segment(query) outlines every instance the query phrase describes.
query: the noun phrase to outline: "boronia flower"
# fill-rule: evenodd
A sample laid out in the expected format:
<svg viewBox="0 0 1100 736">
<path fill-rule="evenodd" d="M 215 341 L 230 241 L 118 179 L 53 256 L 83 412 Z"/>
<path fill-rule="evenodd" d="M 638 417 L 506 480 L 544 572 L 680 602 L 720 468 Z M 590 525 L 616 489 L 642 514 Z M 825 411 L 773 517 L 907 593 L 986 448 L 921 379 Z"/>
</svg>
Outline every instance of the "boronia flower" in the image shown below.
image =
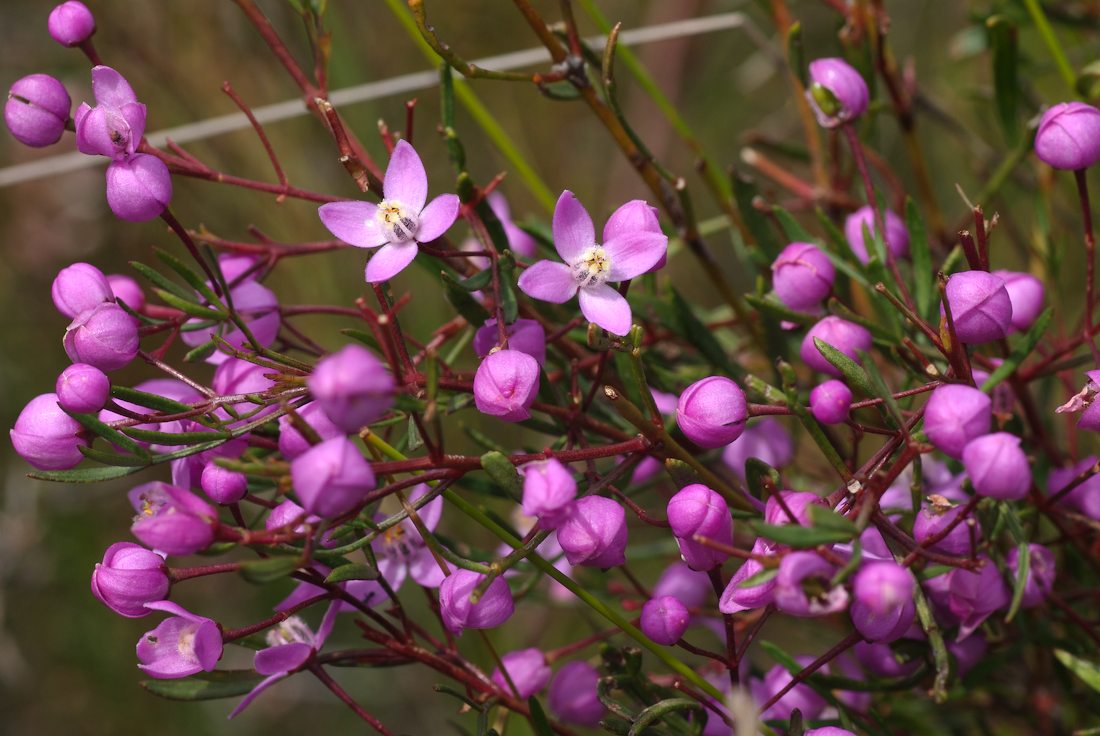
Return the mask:
<svg viewBox="0 0 1100 736">
<path fill-rule="evenodd" d="M 647 272 L 662 259 L 667 249 L 667 235 L 647 230 L 635 230 L 611 226 L 618 222 L 632 222 L 635 218 L 616 217 L 626 208 L 649 207 L 643 200 L 636 200 L 626 203 L 613 214 L 604 230 L 603 244 L 596 242 L 594 225 L 588 213 L 571 191 L 562 192 L 555 209 L 552 226 L 555 248 L 564 262 L 539 261 L 524 271 L 518 282 L 519 288 L 531 298 L 561 304 L 579 294 L 580 309 L 586 319 L 613 334 L 624 335 L 630 330 L 632 319 L 629 302 L 608 284 L 631 279 Z"/>
<path fill-rule="evenodd" d="M 359 201 L 334 202 L 323 205 L 317 210 L 321 221 L 333 235 L 352 246 L 363 248 L 380 248 L 367 263 L 365 276 L 367 283 L 377 283 L 390 279 L 411 263 L 418 251 L 418 244 L 432 241 L 443 235 L 457 219 L 460 203 L 456 194 L 443 194 L 427 203 L 427 177 L 422 161 L 411 144 L 401 139 L 393 150 L 383 183 L 383 200 L 377 204 Z"/>
</svg>

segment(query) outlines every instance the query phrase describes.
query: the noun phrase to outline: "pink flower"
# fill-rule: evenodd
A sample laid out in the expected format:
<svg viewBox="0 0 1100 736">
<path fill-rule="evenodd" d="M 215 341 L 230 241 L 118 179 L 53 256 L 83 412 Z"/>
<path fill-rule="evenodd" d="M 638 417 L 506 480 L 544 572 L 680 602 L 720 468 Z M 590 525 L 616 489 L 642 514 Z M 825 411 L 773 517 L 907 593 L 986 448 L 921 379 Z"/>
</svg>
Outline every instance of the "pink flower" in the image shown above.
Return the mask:
<svg viewBox="0 0 1100 736">
<path fill-rule="evenodd" d="M 649 208 L 645 201 L 637 200 L 626 203 L 613 214 L 604 230 L 603 244 L 596 243 L 594 226 L 589 214 L 570 191 L 564 191 L 557 202 L 552 223 L 555 248 L 565 263 L 541 260 L 524 271 L 518 282 L 519 288 L 530 297 L 554 303 L 564 303 L 579 293 L 580 308 L 585 318 L 613 334 L 624 335 L 630 330 L 632 320 L 630 306 L 626 299 L 607 283 L 632 279 L 649 271 L 666 254 L 668 236 L 649 230 L 634 229 L 629 225 L 639 219 L 622 215 L 626 208 Z"/>
<path fill-rule="evenodd" d="M 440 195 L 427 204 L 427 176 L 421 160 L 412 145 L 402 140 L 394 148 L 383 182 L 383 199 L 379 204 L 357 201 L 339 202 L 322 205 L 318 211 L 321 221 L 336 237 L 353 246 L 364 248 L 380 248 L 366 265 L 365 278 L 368 283 L 377 283 L 392 278 L 406 267 L 418 253 L 417 243 L 433 241 L 443 235 L 456 220 L 459 210 L 459 198 L 453 194 Z"/>
</svg>

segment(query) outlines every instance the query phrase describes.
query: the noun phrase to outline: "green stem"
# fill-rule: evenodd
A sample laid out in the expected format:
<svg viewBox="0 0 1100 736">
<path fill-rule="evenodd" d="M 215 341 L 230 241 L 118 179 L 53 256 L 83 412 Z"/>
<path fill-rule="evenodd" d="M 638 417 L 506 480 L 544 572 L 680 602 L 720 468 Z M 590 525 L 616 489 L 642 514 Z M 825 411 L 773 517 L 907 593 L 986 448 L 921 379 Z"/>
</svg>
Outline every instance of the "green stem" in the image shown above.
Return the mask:
<svg viewBox="0 0 1100 736">
<path fill-rule="evenodd" d="M 1076 82 L 1077 76 L 1063 50 L 1038 0 L 1024 0 L 1024 4 L 1046 46 L 1048 47 L 1060 74 L 1073 94 L 1077 94 Z"/>
</svg>

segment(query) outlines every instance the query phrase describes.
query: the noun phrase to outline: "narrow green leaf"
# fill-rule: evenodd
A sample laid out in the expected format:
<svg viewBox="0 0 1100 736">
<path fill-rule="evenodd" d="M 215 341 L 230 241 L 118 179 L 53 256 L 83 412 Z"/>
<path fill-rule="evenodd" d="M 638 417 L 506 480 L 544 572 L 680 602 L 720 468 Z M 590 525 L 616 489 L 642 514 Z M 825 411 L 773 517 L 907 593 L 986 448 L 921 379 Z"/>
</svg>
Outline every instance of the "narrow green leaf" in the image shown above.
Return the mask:
<svg viewBox="0 0 1100 736">
<path fill-rule="evenodd" d="M 779 571 L 778 567 L 773 567 L 769 568 L 765 568 L 758 572 L 739 582 L 737 588 L 750 588 L 759 586 L 773 579 L 777 576 Z"/>
<path fill-rule="evenodd" d="M 239 572 L 244 579 L 251 583 L 262 584 L 286 577 L 301 567 L 301 560 L 295 556 L 278 556 L 264 559 L 252 560 L 242 563 Z"/>
<path fill-rule="evenodd" d="M 1048 307 L 1038 318 L 1022 339 L 1017 342 L 1010 354 L 990 375 L 981 387 L 982 391 L 988 393 L 1000 383 L 1007 379 L 1031 353 L 1045 333 L 1053 314 L 1053 307 Z"/>
<path fill-rule="evenodd" d="M 536 696 L 530 696 L 527 701 L 530 712 L 530 722 L 535 736 L 554 736 L 554 732 L 545 712 Z"/>
<path fill-rule="evenodd" d="M 1007 141 L 1012 146 L 1019 138 L 1018 112 L 1019 92 L 1018 70 L 1019 62 L 1017 29 L 1014 23 L 1003 15 L 995 15 L 988 18 L 986 22 L 989 38 L 993 71 L 994 96 L 999 119 Z"/>
<path fill-rule="evenodd" d="M 459 287 L 471 292 L 479 291 L 489 286 L 492 278 L 492 272 L 491 268 L 486 268 L 472 276 L 458 282 Z"/>
<path fill-rule="evenodd" d="M 148 691 L 163 698 L 180 701 L 195 701 L 219 699 L 242 696 L 250 691 L 264 678 L 253 670 L 216 670 L 208 673 L 201 673 L 187 678 L 166 680 L 160 679 L 142 680 L 139 684 Z"/>
<path fill-rule="evenodd" d="M 675 288 L 670 288 L 669 302 L 673 324 L 668 325 L 694 347 L 715 367 L 729 375 L 738 376 L 743 374 L 744 370 L 734 364 L 714 336 L 713 331 L 704 324 L 696 315 L 691 306 L 679 293 Z"/>
<path fill-rule="evenodd" d="M 503 453 L 496 451 L 490 451 L 481 456 L 482 467 L 494 482 L 514 497 L 519 498 L 522 494 L 523 484 L 518 471 L 513 463 Z"/>
<path fill-rule="evenodd" d="M 752 180 L 735 171 L 731 178 L 735 201 L 744 223 L 762 257 L 759 261 L 759 265 L 768 265 L 779 255 L 780 245 L 765 215 L 754 206 L 753 201 L 758 195 L 758 190 Z"/>
<path fill-rule="evenodd" d="M 773 525 L 758 521 L 750 521 L 749 526 L 761 536 L 796 549 L 805 549 L 815 547 L 819 545 L 848 541 L 853 537 L 854 533 L 847 530 L 825 527 L 806 527 L 791 525 Z"/>
<path fill-rule="evenodd" d="M 874 392 L 874 396 L 882 399 L 886 415 L 892 422 L 895 428 L 900 428 L 904 426 L 904 421 L 898 405 L 872 357 L 864 351 L 856 351 L 860 358 L 864 369 L 869 378 Z"/>
<path fill-rule="evenodd" d="M 372 565 L 361 563 L 341 565 L 333 569 L 325 579 L 325 583 L 337 583 L 352 580 L 376 580 L 379 576 L 379 571 Z"/>
<path fill-rule="evenodd" d="M 173 255 L 159 248 L 154 248 L 154 254 L 162 261 L 188 282 L 188 284 L 212 304 L 224 308 L 224 303 L 218 298 L 213 290 L 207 283 L 205 279 Z"/>
<path fill-rule="evenodd" d="M 791 213 L 780 206 L 776 205 L 771 210 L 776 217 L 790 242 L 798 242 L 815 243 L 816 239 L 803 227 Z"/>
<path fill-rule="evenodd" d="M 769 496 L 767 488 L 768 481 L 773 488 L 781 488 L 781 482 L 779 472 L 767 463 L 755 457 L 751 457 L 746 460 L 745 469 L 746 486 L 756 499 L 763 500 Z"/>
<path fill-rule="evenodd" d="M 1075 656 L 1067 651 L 1060 649 L 1055 649 L 1055 658 L 1092 689 L 1100 692 L 1100 666 L 1096 663 Z"/>
<path fill-rule="evenodd" d="M 839 534 L 846 534 L 850 538 L 855 536 L 858 532 L 856 525 L 845 516 L 833 510 L 817 504 L 811 504 L 808 508 L 808 514 L 813 527 L 821 529 L 834 531 Z"/>
<path fill-rule="evenodd" d="M 216 346 L 212 339 L 192 349 L 185 354 L 183 360 L 186 362 L 201 362 L 214 353 Z"/>
<path fill-rule="evenodd" d="M 1018 612 L 1022 601 L 1030 571 L 1030 545 L 1026 542 L 1017 544 L 1017 570 L 1013 585 L 1013 593 L 1009 609 L 1005 617 L 1006 622 L 1012 621 Z"/>
<path fill-rule="evenodd" d="M 817 349 L 828 362 L 840 371 L 849 387 L 859 390 L 864 396 L 875 397 L 877 393 L 866 371 L 858 362 L 839 350 L 820 339 L 815 337 L 814 344 Z"/>
<path fill-rule="evenodd" d="M 170 292 L 181 299 L 188 301 L 194 301 L 195 294 L 187 291 L 184 287 L 173 281 L 154 269 L 138 261 L 130 261 L 130 265 L 153 284 L 163 290 Z"/>
<path fill-rule="evenodd" d="M 340 330 L 341 333 L 350 337 L 377 351 L 381 352 L 381 348 L 373 335 L 364 331 L 349 328 Z"/>
<path fill-rule="evenodd" d="M 197 443 L 232 439 L 232 434 L 228 432 L 220 432 L 216 430 L 173 433 L 140 429 L 135 426 L 124 430 L 127 435 L 141 441 L 161 445 L 182 446 Z"/>
<path fill-rule="evenodd" d="M 773 297 L 769 296 L 760 297 L 754 294 L 746 294 L 744 298 L 746 302 L 761 312 L 766 313 L 776 319 L 788 321 L 800 325 L 806 326 L 811 325 L 818 321 L 818 317 L 807 313 L 794 311 Z"/>
<path fill-rule="evenodd" d="M 910 252 L 912 264 L 913 292 L 917 315 L 925 319 L 932 319 L 934 316 L 931 311 L 934 305 L 934 294 L 936 290 L 936 274 L 931 264 L 931 256 L 926 227 L 916 204 L 912 198 L 907 198 L 905 206 L 906 223 L 910 241 Z"/>
<path fill-rule="evenodd" d="M 135 441 L 99 420 L 97 415 L 66 412 L 84 427 L 93 433 L 114 445 L 130 452 L 139 458 L 150 459 L 150 453 Z"/>
<path fill-rule="evenodd" d="M 222 321 L 226 318 L 225 314 L 217 310 L 201 306 L 193 301 L 180 297 L 166 290 L 159 288 L 152 289 L 166 304 L 197 318 L 215 321 Z"/>
<path fill-rule="evenodd" d="M 115 453 L 87 446 L 78 446 L 78 449 L 83 456 L 95 461 L 106 465 L 131 467 L 140 469 L 151 465 L 151 460 L 147 457 L 141 457 L 133 455 Z"/>
<path fill-rule="evenodd" d="M 453 275 L 442 271 L 441 276 L 444 287 L 446 299 L 456 310 L 463 317 L 472 325 L 481 326 L 490 316 L 486 309 L 473 298 L 470 293 L 461 287 Z"/>
<path fill-rule="evenodd" d="M 27 477 L 39 480 L 69 483 L 95 483 L 118 478 L 133 474 L 143 468 L 139 467 L 107 466 L 109 467 L 91 467 L 57 471 L 35 471 L 28 473 Z"/>
<path fill-rule="evenodd" d="M 667 698 L 647 707 L 639 713 L 632 724 L 627 736 L 641 736 L 649 732 L 649 727 L 658 724 L 668 716 L 686 711 L 692 711 L 700 724 L 705 723 L 706 709 L 696 700 L 688 698 Z M 704 718 L 698 718 L 699 714 L 703 714 Z"/>
</svg>

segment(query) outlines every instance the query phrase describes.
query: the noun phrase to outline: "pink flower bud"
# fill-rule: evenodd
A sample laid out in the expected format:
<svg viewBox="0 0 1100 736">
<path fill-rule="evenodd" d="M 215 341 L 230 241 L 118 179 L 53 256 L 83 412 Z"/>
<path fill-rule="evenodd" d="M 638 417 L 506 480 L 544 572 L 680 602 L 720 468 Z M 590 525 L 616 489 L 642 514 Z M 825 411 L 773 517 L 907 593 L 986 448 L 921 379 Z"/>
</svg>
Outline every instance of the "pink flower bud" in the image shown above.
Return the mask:
<svg viewBox="0 0 1100 736">
<path fill-rule="evenodd" d="M 526 700 L 540 691 L 549 683 L 552 673 L 543 652 L 535 647 L 506 653 L 501 658 L 504 669 L 508 675 L 507 680 L 499 667 L 494 670 L 490 679 L 506 693 L 517 694 L 519 698 Z"/>
<path fill-rule="evenodd" d="M 1030 464 L 1024 452 L 1020 448 L 1021 439 L 1009 433 L 999 432 L 982 436 L 968 443 L 963 452 L 963 463 L 975 491 L 979 495 L 1005 500 L 1017 500 L 1026 496 L 1031 484 Z"/>
<path fill-rule="evenodd" d="M 742 435 L 747 418 L 748 410 L 744 393 L 734 381 L 721 376 L 710 376 L 688 386 L 680 396 L 676 412 L 677 424 L 690 441 L 703 448 L 717 448 L 732 442 Z"/>
<path fill-rule="evenodd" d="M 850 248 L 860 262 L 865 264 L 869 262 L 871 254 L 875 252 L 873 243 L 865 240 L 864 229 L 872 235 L 876 232 L 875 211 L 871 206 L 863 206 L 846 217 L 844 228 L 845 236 Z M 897 259 L 905 258 L 909 253 L 909 236 L 906 226 L 900 217 L 890 209 L 884 209 L 883 218 L 886 231 L 885 242 L 888 251 Z"/>
<path fill-rule="evenodd" d="M 22 410 L 9 434 L 15 451 L 30 464 L 39 470 L 59 470 L 73 468 L 84 459 L 78 448 L 88 442 L 77 435 L 81 430 L 81 425 L 58 406 L 58 395 L 51 393 L 36 396 Z"/>
<path fill-rule="evenodd" d="M 475 375 L 473 386 L 475 402 L 478 411 L 508 422 L 524 421 L 530 417 L 530 408 L 534 401 L 539 387 L 539 365 L 536 359 L 522 351 L 506 349 L 489 354 L 480 364 Z"/>
<path fill-rule="evenodd" d="M 903 637 L 913 625 L 915 614 L 915 604 L 910 600 L 897 607 L 880 614 L 875 613 L 870 607 L 859 601 L 852 601 L 849 613 L 854 627 L 868 642 L 885 643 L 893 642 Z"/>
<path fill-rule="evenodd" d="M 541 527 L 548 529 L 555 529 L 565 520 L 577 494 L 577 487 L 575 479 L 569 469 L 556 459 L 552 458 L 544 461 L 526 464 L 522 469 L 524 479 L 522 507 L 524 515 L 538 517 Z"/>
<path fill-rule="evenodd" d="M 1067 170 L 1077 170 L 1089 168 L 1100 159 L 1100 110 L 1085 103 L 1074 101 L 1055 105 L 1047 110 L 1041 118 L 1035 137 L 1034 145 L 1037 156 L 1053 168 Z"/>
<path fill-rule="evenodd" d="M 112 545 L 106 550 L 102 562 L 95 565 L 91 580 L 92 592 L 99 601 L 120 615 L 133 618 L 145 616 L 150 613 L 145 604 L 164 600 L 170 588 L 170 583 L 163 558 L 155 553 L 136 544 L 125 542 L 119 542 Z"/>
<path fill-rule="evenodd" d="M 803 736 L 857 736 L 852 731 L 838 727 L 826 726 L 819 728 L 811 729 L 804 732 Z"/>
<path fill-rule="evenodd" d="M 866 83 L 858 71 L 843 59 L 834 57 L 818 59 L 809 64 L 809 84 L 806 94 L 820 126 L 827 128 L 834 128 L 857 118 L 865 112 L 869 101 L 869 91 Z"/>
<path fill-rule="evenodd" d="M 74 121 L 76 144 L 79 151 L 89 155 L 102 155 L 119 162 L 124 162 L 134 157 L 144 134 L 147 113 L 146 106 L 139 101 L 127 80 L 113 68 L 100 65 L 92 68 L 92 85 L 96 103 L 94 107 L 85 102 L 78 107 L 74 115 Z"/>
<path fill-rule="evenodd" d="M 145 306 L 145 297 L 142 289 L 136 280 L 123 274 L 110 274 L 106 276 L 110 289 L 118 302 L 122 302 L 134 312 L 140 312 Z"/>
<path fill-rule="evenodd" d="M 1004 282 L 999 276 L 983 271 L 964 271 L 952 275 L 948 280 L 945 293 L 947 302 L 951 309 L 955 332 L 960 342 L 967 344 L 977 344 L 1005 338 L 1012 328 L 1012 303 Z"/>
<path fill-rule="evenodd" d="M 598 695 L 599 674 L 592 666 L 582 661 L 573 661 L 562 666 L 551 683 L 548 695 L 548 707 L 560 720 L 570 723 L 595 728 L 606 711 Z"/>
<path fill-rule="evenodd" d="M 792 309 L 805 310 L 813 308 L 830 294 L 835 276 L 834 266 L 825 253 L 810 243 L 794 242 L 785 247 L 771 266 L 774 291 L 779 300 Z"/>
<path fill-rule="evenodd" d="M 805 720 L 815 720 L 821 716 L 827 706 L 827 702 L 808 685 L 801 683 L 788 690 L 774 705 L 760 715 L 763 720 L 777 719 L 787 721 L 795 709 L 800 710 Z M 782 665 L 775 665 L 766 674 L 762 681 L 752 683 L 752 696 L 761 705 L 783 690 L 794 678 Z M 803 666 L 809 665 L 813 658 L 805 655 L 794 658 Z"/>
<path fill-rule="evenodd" d="M 989 558 L 984 557 L 985 563 L 979 571 L 974 572 L 961 568 L 956 568 L 947 574 L 948 584 L 948 605 L 951 611 L 960 621 L 958 640 L 962 640 L 969 636 L 989 615 L 1002 608 L 1007 607 L 1010 601 L 1010 592 L 998 569 Z"/>
<path fill-rule="evenodd" d="M 1028 273 L 1000 270 L 991 272 L 996 276 L 1002 279 L 1010 299 L 1012 311 L 1011 325 L 1014 332 L 1026 331 L 1035 321 L 1042 312 L 1045 295 L 1044 286 L 1039 279 Z"/>
<path fill-rule="evenodd" d="M 151 482 L 136 487 L 128 493 L 128 498 L 137 515 L 131 527 L 131 531 L 144 545 L 169 555 L 189 555 L 206 549 L 214 540 L 218 523 L 215 509 L 190 492 L 162 482 Z"/>
<path fill-rule="evenodd" d="M 852 392 L 844 382 L 834 379 L 823 382 L 817 386 L 810 392 L 810 404 L 811 412 L 818 421 L 824 424 L 839 424 L 845 422 L 848 417 L 853 397 Z"/>
<path fill-rule="evenodd" d="M 781 490 L 778 497 L 770 496 L 765 505 L 765 524 L 780 525 L 795 523 L 805 526 L 810 526 L 809 508 L 813 505 L 827 507 L 826 500 L 812 492 L 802 492 L 787 490 Z M 794 520 L 790 519 L 793 514 Z"/>
<path fill-rule="evenodd" d="M 872 337 L 870 332 L 862 326 L 831 315 L 822 319 L 810 328 L 804 338 L 800 350 L 800 355 L 803 361 L 813 369 L 835 377 L 841 377 L 840 371 L 827 361 L 815 345 L 814 338 L 820 339 L 858 363 L 862 363 L 857 353 L 870 351 L 872 344 Z"/>
<path fill-rule="evenodd" d="M 765 566 L 755 559 L 747 559 L 731 578 L 719 599 L 719 611 L 728 614 L 764 607 L 773 601 L 776 582 L 775 576 L 756 585 L 746 586 L 743 583 L 763 571 Z M 771 556 L 775 550 L 775 545 L 760 536 L 755 542 L 752 549 L 753 556 Z"/>
<path fill-rule="evenodd" d="M 904 568 L 892 561 L 873 561 L 864 564 L 856 575 L 853 584 L 853 599 L 850 613 L 854 626 L 867 640 L 876 642 L 893 641 L 903 636 L 912 624 L 915 613 L 913 598 L 914 581 L 910 573 Z"/>
<path fill-rule="evenodd" d="M 913 525 L 913 537 L 919 543 L 937 534 L 954 520 L 962 511 L 964 507 L 933 504 L 924 508 L 916 515 Z M 970 554 L 970 537 L 968 524 L 964 521 L 959 523 L 943 538 L 931 545 L 931 549 L 951 555 L 960 556 Z"/>
<path fill-rule="evenodd" d="M 375 486 L 375 479 L 370 465 L 353 443 L 344 436 L 339 436 L 320 443 L 293 460 L 291 464 L 291 475 L 295 491 L 307 511 L 327 519 L 331 519 L 356 509 Z"/>
<path fill-rule="evenodd" d="M 288 415 L 283 415 L 279 420 L 279 450 L 287 460 L 292 460 L 308 450 L 312 446 L 299 431 L 295 428 Z M 344 431 L 335 425 L 327 416 L 318 403 L 313 402 L 297 410 L 298 416 L 313 428 L 322 441 L 345 435 Z"/>
<path fill-rule="evenodd" d="M 545 331 L 540 323 L 534 320 L 518 319 L 512 324 L 506 326 L 508 338 L 508 348 L 530 355 L 541 365 L 545 362 L 546 352 L 546 340 Z M 479 358 L 484 358 L 499 344 L 499 331 L 495 317 L 486 321 L 482 327 L 478 329 L 473 340 L 473 347 Z"/>
<path fill-rule="evenodd" d="M 111 210 L 118 218 L 132 222 L 144 222 L 160 216 L 171 202 L 173 191 L 171 176 L 167 167 L 161 160 L 150 154 L 134 154 L 127 159 L 114 161 L 108 166 L 106 174 L 106 197 Z"/>
<path fill-rule="evenodd" d="M 125 367 L 136 357 L 139 347 L 138 329 L 133 320 L 115 302 L 101 303 L 93 309 L 78 315 L 68 327 L 63 340 L 64 350 L 72 361 L 79 363 L 86 363 L 104 371 L 112 371 Z"/>
<path fill-rule="evenodd" d="M 1031 608 L 1042 604 L 1051 592 L 1056 576 L 1056 563 L 1054 555 L 1047 547 L 1032 543 L 1029 547 L 1029 567 L 1021 603 L 1024 608 Z M 1014 579 L 1018 573 L 1020 561 L 1018 548 L 1014 547 L 1007 552 L 1005 559 L 1006 564 Z"/>
<path fill-rule="evenodd" d="M 148 609 L 173 614 L 154 629 L 143 635 L 137 646 L 137 657 L 140 663 L 139 668 L 149 676 L 159 679 L 172 679 L 186 677 L 202 671 L 212 672 L 223 652 L 222 635 L 217 623 L 210 619 L 192 614 L 173 602 L 161 601 L 145 605 Z"/>
<path fill-rule="evenodd" d="M 230 504 L 235 503 L 243 499 L 247 492 L 247 479 L 245 475 L 220 466 L 213 462 L 209 462 L 203 469 L 200 482 L 203 491 L 210 498 L 220 504 Z"/>
<path fill-rule="evenodd" d="M 732 519 L 728 506 L 720 494 L 704 485 L 693 484 L 685 487 L 671 498 L 667 506 L 668 520 L 680 550 L 682 559 L 693 569 L 703 571 L 709 570 L 720 565 L 729 557 L 728 553 L 696 541 L 694 537 L 699 536 L 727 546 L 733 546 Z"/>
<path fill-rule="evenodd" d="M 690 613 L 683 603 L 673 596 L 663 596 L 651 599 L 644 604 L 642 608 L 639 627 L 645 635 L 656 643 L 668 646 L 675 644 L 684 634 L 690 623 Z"/>
<path fill-rule="evenodd" d="M 45 74 L 31 74 L 18 80 L 11 86 L 4 108 L 4 121 L 10 132 L 19 142 L 31 147 L 45 147 L 57 142 L 63 134 L 69 117 L 71 100 L 63 84 L 53 77 Z"/>
<path fill-rule="evenodd" d="M 75 363 L 64 370 L 57 379 L 56 386 L 58 402 L 64 410 L 76 413 L 90 413 L 97 412 L 105 406 L 110 396 L 110 382 L 106 375 L 96 367 L 82 363 Z"/>
<path fill-rule="evenodd" d="M 616 501 L 600 496 L 588 496 L 575 501 L 570 514 L 557 530 L 557 540 L 565 552 L 568 564 L 604 568 L 625 564 L 625 549 L 627 541 L 627 529 L 624 509 Z"/>
<path fill-rule="evenodd" d="M 469 596 L 485 576 L 469 570 L 459 568 L 454 570 L 442 583 L 439 590 L 440 613 L 446 628 L 453 633 L 460 634 L 465 628 L 480 629 L 491 629 L 503 623 L 514 613 L 514 604 L 510 590 L 504 578 L 498 577 L 494 579 L 476 604 L 470 603 Z"/>
<path fill-rule="evenodd" d="M 964 449 L 969 442 L 989 432 L 992 424 L 992 401 L 988 395 L 970 386 L 951 384 L 935 388 L 925 406 L 924 419 L 924 430 L 932 444 L 943 453 L 960 460 Z"/>
<path fill-rule="evenodd" d="M 94 16 L 86 5 L 78 0 L 68 0 L 53 8 L 48 18 L 47 25 L 50 36 L 61 45 L 69 47 L 75 47 L 87 40 L 96 32 L 96 25 Z"/>
<path fill-rule="evenodd" d="M 97 268 L 89 263 L 77 262 L 61 270 L 55 278 L 51 287 L 51 295 L 55 306 L 62 315 L 71 318 L 75 318 L 82 313 L 93 309 L 102 303 L 114 300 L 114 294 L 105 275 Z"/>
<path fill-rule="evenodd" d="M 348 432 L 357 432 L 363 427 L 381 418 L 392 405 L 395 386 L 393 378 L 382 362 L 365 348 L 354 344 L 349 344 L 340 350 L 327 356 L 319 361 L 307 382 L 310 391 L 327 416 L 335 425 Z"/>
</svg>

